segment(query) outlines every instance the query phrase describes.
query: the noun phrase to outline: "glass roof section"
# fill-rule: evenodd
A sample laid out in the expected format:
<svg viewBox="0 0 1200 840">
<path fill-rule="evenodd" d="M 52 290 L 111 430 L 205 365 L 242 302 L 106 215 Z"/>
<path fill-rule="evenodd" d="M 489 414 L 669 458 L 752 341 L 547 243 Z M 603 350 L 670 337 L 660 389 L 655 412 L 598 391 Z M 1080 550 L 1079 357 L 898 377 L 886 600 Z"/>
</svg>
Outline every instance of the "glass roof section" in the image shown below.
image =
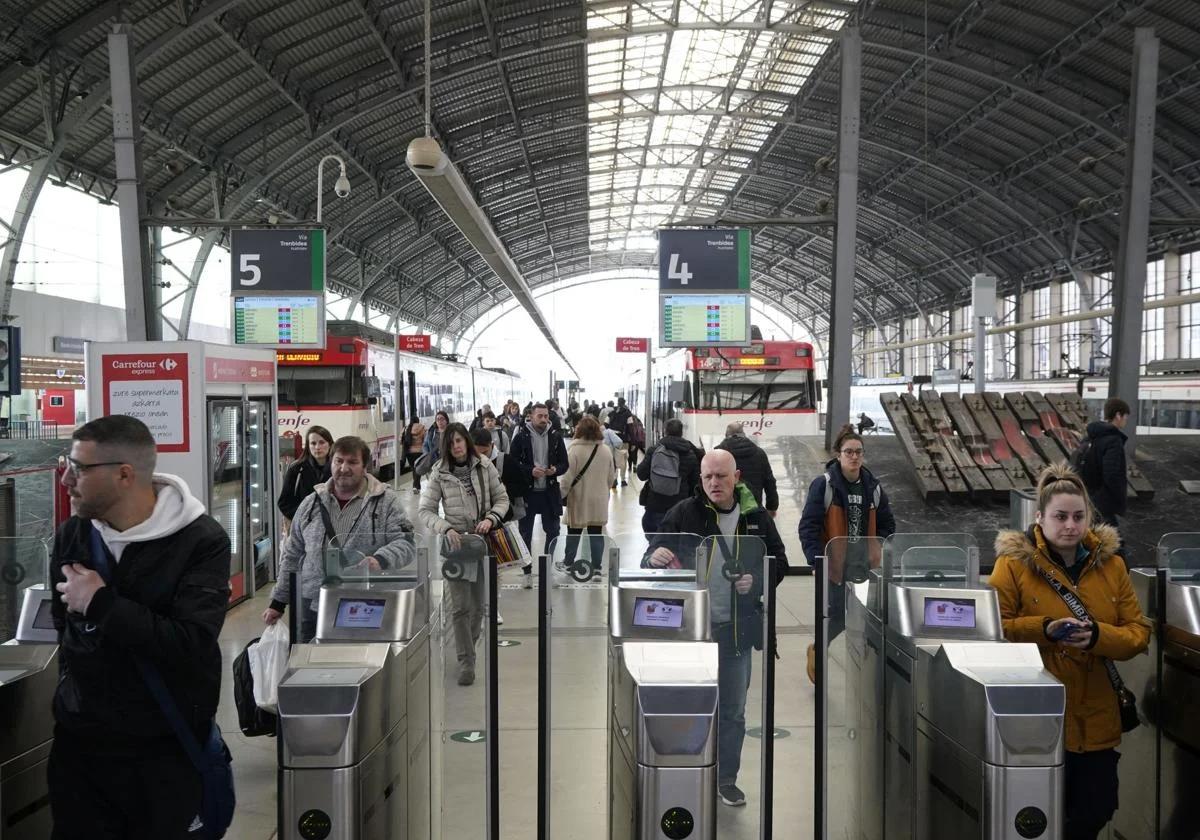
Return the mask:
<svg viewBox="0 0 1200 840">
<path fill-rule="evenodd" d="M 654 251 L 656 229 L 667 223 L 691 219 L 709 219 L 725 211 L 728 198 L 753 161 L 845 21 L 855 2 L 836 0 L 588 0 L 589 208 L 591 251 Z"/>
</svg>

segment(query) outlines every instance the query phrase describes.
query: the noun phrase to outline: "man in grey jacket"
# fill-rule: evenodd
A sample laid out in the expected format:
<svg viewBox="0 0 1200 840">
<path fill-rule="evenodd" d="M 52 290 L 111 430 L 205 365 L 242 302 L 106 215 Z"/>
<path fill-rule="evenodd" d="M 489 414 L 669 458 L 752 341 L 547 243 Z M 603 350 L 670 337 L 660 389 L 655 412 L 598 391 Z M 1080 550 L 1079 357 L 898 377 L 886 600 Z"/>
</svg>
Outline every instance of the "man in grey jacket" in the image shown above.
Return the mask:
<svg viewBox="0 0 1200 840">
<path fill-rule="evenodd" d="M 402 568 L 414 562 L 416 554 L 412 537 L 413 527 L 396 493 L 365 471 L 370 459 L 370 447 L 359 437 L 345 436 L 334 442 L 331 457 L 332 477 L 301 502 L 280 558 L 277 582 L 271 594 L 271 604 L 263 613 L 264 623 L 273 624 L 279 620 L 292 598 L 288 583 L 290 573 L 299 570 L 301 642 L 310 642 L 316 633 L 319 590 L 326 576 L 326 564 L 333 562 L 358 568 L 361 574 Z"/>
</svg>

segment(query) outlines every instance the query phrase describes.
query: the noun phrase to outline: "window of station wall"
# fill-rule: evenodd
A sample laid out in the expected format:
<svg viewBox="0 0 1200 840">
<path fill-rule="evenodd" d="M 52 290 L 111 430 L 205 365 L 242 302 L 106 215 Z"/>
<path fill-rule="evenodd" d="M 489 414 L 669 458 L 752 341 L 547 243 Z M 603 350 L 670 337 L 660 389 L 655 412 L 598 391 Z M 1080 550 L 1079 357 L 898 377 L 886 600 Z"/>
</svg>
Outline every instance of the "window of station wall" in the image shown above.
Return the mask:
<svg viewBox="0 0 1200 840">
<path fill-rule="evenodd" d="M 719 410 L 728 411 L 749 410 L 758 411 L 815 408 L 811 371 L 799 370 L 765 371 L 732 370 L 724 373 L 705 371 L 700 374 L 700 410 Z"/>
</svg>

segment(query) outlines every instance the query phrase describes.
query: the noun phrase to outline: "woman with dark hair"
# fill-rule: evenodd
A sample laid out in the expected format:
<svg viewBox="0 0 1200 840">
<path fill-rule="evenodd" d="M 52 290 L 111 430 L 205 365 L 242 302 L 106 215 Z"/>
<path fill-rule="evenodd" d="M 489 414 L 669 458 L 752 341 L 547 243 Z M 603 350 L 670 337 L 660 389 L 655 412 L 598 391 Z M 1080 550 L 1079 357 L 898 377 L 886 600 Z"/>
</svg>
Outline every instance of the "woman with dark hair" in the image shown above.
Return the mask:
<svg viewBox="0 0 1200 840">
<path fill-rule="evenodd" d="M 441 456 L 443 445 L 443 436 L 450 423 L 449 414 L 444 410 L 436 411 L 434 425 L 427 433 L 423 445 L 422 454 L 426 454 L 435 460 Z"/>
<path fill-rule="evenodd" d="M 849 425 L 844 425 L 834 442 L 832 461 L 827 461 L 825 473 L 813 480 L 809 488 L 798 531 L 804 553 L 809 564 L 819 569 L 818 558 L 824 555 L 827 543 L 839 537 L 885 539 L 895 533 L 895 523 L 887 496 L 878 480 L 864 465 L 865 451 L 862 437 Z M 849 550 L 829 563 L 829 642 L 845 629 L 845 574 L 852 558 Z M 870 541 L 862 554 L 867 566 L 877 566 L 880 559 L 877 542 Z M 807 653 L 807 671 L 810 681 L 815 683 L 815 646 L 810 644 Z"/>
<path fill-rule="evenodd" d="M 312 492 L 317 485 L 328 481 L 331 475 L 329 460 L 330 450 L 334 442 L 331 433 L 323 426 L 311 426 L 305 434 L 306 445 L 300 458 L 288 468 L 282 480 L 281 491 L 277 501 L 278 510 L 284 518 L 284 528 L 285 534 L 290 528 L 291 521 L 301 501 Z"/>
<path fill-rule="evenodd" d="M 418 417 L 413 417 L 402 435 L 401 443 L 405 458 L 413 475 L 412 484 L 413 492 L 420 492 L 421 486 L 420 477 L 415 470 L 415 463 L 422 455 L 424 444 L 428 431 Z"/>
<path fill-rule="evenodd" d="M 463 572 L 459 579 L 445 581 L 452 609 L 451 615 L 459 666 L 458 685 L 472 685 L 475 677 L 475 650 L 482 628 L 485 577 L 482 565 L 486 557 L 480 539 L 494 527 L 501 527 L 509 508 L 509 498 L 496 468 L 490 459 L 478 457 L 466 428 L 461 423 L 452 423 L 444 429 L 441 456 L 429 473 L 419 502 L 419 518 L 424 526 L 443 540 L 443 554 L 459 560 Z M 479 535 L 462 545 L 462 535 Z"/>
<path fill-rule="evenodd" d="M 1123 559 L 1116 553 L 1121 540 L 1114 527 L 1096 523 L 1083 479 L 1063 463 L 1044 469 L 1038 483 L 1036 523 L 1025 532 L 1001 531 L 995 540 L 996 561 L 988 582 L 997 592 L 1005 638 L 1012 642 L 1037 644 L 1046 669 L 1066 687 L 1066 713 L 1064 717 L 1064 840 L 1095 840 L 1118 808 L 1118 748 L 1124 727 L 1119 693 L 1124 686 L 1112 662 L 1128 660 L 1147 649 L 1151 627 L 1143 614 Z M 1136 706 L 1126 712 L 1136 718 Z"/>
</svg>

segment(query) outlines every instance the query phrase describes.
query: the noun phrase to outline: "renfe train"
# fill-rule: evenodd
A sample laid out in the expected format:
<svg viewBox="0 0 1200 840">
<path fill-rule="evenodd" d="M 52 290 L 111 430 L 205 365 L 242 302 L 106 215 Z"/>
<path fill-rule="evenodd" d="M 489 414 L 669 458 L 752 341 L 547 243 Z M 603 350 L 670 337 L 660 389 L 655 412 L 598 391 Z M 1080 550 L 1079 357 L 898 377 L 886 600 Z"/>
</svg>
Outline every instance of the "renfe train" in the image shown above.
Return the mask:
<svg viewBox="0 0 1200 840">
<path fill-rule="evenodd" d="M 648 426 L 656 439 L 662 435 L 665 421 L 675 416 L 684 423 L 684 436 L 698 443 L 701 437 L 723 437 L 728 423 L 741 422 L 748 435 L 760 438 L 819 434 L 818 390 L 812 345 L 805 342 L 755 340 L 744 348 L 689 348 L 673 352 L 653 362 Z M 624 393 L 634 413 L 645 418 L 645 370 L 633 373 Z"/>
<path fill-rule="evenodd" d="M 327 323 L 327 343 L 324 349 L 278 351 L 279 436 L 303 440 L 306 428 L 316 425 L 327 427 L 335 439 L 348 434 L 362 437 L 372 449 L 372 470 L 386 481 L 395 475 L 397 435 L 409 418 L 418 417 L 427 425 L 432 425 L 436 411 L 445 409 L 453 422 L 471 423 L 477 409 L 488 404 L 498 413 L 508 398 L 525 404 L 533 395 L 519 375 L 502 369 L 480 368 L 437 357 L 392 350 L 394 338 L 385 331 L 355 322 L 331 321 Z"/>
</svg>

